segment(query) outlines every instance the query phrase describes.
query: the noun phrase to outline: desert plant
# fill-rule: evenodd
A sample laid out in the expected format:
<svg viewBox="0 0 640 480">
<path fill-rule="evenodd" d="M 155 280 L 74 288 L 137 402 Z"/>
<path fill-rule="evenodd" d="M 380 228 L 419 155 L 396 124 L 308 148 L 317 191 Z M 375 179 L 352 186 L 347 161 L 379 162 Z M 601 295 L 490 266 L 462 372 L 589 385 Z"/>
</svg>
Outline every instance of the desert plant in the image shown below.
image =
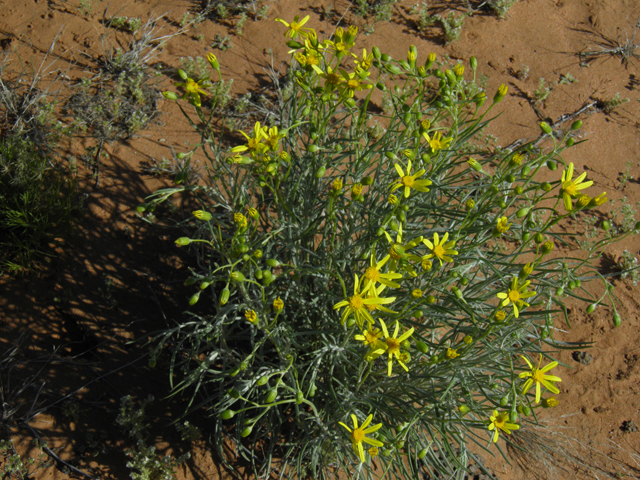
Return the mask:
<svg viewBox="0 0 640 480">
<path fill-rule="evenodd" d="M 357 28 L 338 28 L 333 39 L 321 41 L 303 18 L 285 24 L 295 81 L 293 94 L 279 103 L 278 124 L 255 124 L 239 144 L 228 150 L 205 114 L 197 87 L 182 95 L 166 91 L 164 97 L 192 105 L 193 113 L 182 110 L 203 138 L 187 155 L 204 154 L 211 174 L 205 185 L 187 184 L 157 191 L 140 209 L 152 208 L 176 194 L 189 191 L 201 207 L 193 213 L 193 227 L 175 242 L 195 254 L 193 274 L 185 282 L 195 288 L 188 305 L 204 304 L 199 313 L 158 335 L 150 365 L 171 345 L 170 376 L 175 393 L 190 391 L 189 411 L 204 406 L 219 418 L 213 433 L 220 457 L 225 437 L 235 440 L 238 454 L 251 463 L 258 478 L 268 478 L 274 468 L 278 476 L 329 478 L 344 471 L 351 478 L 419 478 L 424 474 L 449 478 L 462 474 L 472 456 L 467 447 L 472 442 L 485 449 L 524 423 L 535 423 L 537 410 L 556 406 L 557 382 L 550 350 L 576 347 L 554 339 L 554 316 L 565 311 L 565 297 L 604 306 L 612 300 L 607 282 L 603 297 L 594 300 L 580 288 L 589 277 L 602 278 L 592 263 L 613 238 L 600 238 L 587 253 L 554 255 L 560 246 L 575 245 L 559 224 L 569 217 L 604 204 L 606 195 L 587 196 L 585 173 L 574 177 L 574 165 L 564 163 L 562 152 L 576 144 L 568 131 L 545 150 L 525 141 L 515 150 L 486 151 L 476 145 L 475 136 L 491 122 L 491 113 L 508 92 L 503 84 L 485 108 L 486 93 L 475 83 L 477 60 L 470 59 L 471 76 L 462 63 L 441 70 L 433 52 L 420 64 L 416 47 L 410 47 L 406 59 L 395 61 L 375 47 L 352 56 Z M 553 182 L 538 182 L 535 176 L 544 168 L 556 169 L 557 162 L 565 166 Z M 387 93 L 389 114 L 372 107 L 376 90 Z M 217 58 L 209 56 L 211 67 L 221 77 Z M 541 131 L 550 136 L 552 127 L 542 122 Z"/>
<path fill-rule="evenodd" d="M 2 253 L 0 257 L 0 270 L 16 272 L 30 268 L 52 252 L 48 245 L 57 237 L 69 233 L 81 209 L 80 194 L 74 174 L 60 162 L 42 154 L 32 140 L 17 135 L 0 139 L 0 242 Z"/>
</svg>

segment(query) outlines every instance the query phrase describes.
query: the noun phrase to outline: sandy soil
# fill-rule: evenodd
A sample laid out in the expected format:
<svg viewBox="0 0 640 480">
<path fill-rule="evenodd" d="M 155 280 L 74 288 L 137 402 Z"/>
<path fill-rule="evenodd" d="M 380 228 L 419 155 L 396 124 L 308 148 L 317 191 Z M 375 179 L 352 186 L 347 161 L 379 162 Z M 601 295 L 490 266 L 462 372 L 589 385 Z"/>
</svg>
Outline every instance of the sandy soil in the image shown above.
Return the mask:
<svg viewBox="0 0 640 480">
<path fill-rule="evenodd" d="M 57 257 L 31 276 L 0 279 L 0 350 L 8 349 L 25 329 L 32 331 L 20 353 L 33 361 L 19 373 L 34 373 L 43 385 L 36 405 L 50 406 L 27 426 L 11 428 L 9 433 L 22 453 L 38 453 L 31 445 L 35 428 L 57 456 L 98 478 L 129 478 L 123 449 L 132 445 L 114 423 L 122 395 L 164 397 L 169 388 L 165 368 L 148 368 L 145 346 L 132 342 L 168 325 L 185 310 L 189 291 L 181 286 L 187 274 L 187 264 L 173 244 L 176 232 L 142 223 L 133 210 L 148 195 L 170 181 L 143 173 L 144 165 L 183 150 L 193 138 L 180 112 L 167 102 L 159 102 L 160 115 L 136 138 L 104 144 L 98 188 L 92 188 L 91 172 L 80 167 L 86 183 L 86 214 L 76 235 L 66 240 Z M 442 31 L 436 26 L 421 34 L 416 28 L 417 17 L 409 12 L 415 2 L 401 1 L 395 6 L 392 22 L 376 23 L 373 35 L 359 35 L 357 47 L 377 46 L 397 59 L 404 56 L 410 44 L 415 44 L 421 57 L 431 51 L 467 62 L 471 55 L 478 57 L 480 74 L 486 75 L 489 93 L 503 83 L 509 85 L 509 93 L 501 105 L 502 114 L 489 129 L 499 145 L 538 136 L 540 120 L 552 123 L 583 108 L 581 132 L 589 141 L 567 152 L 566 158 L 595 181 L 594 191 L 605 191 L 613 201 L 602 208 L 607 214 L 620 209 L 623 197 L 635 208 L 640 200 L 639 107 L 639 58 L 631 57 L 627 61 L 612 53 L 584 59 L 577 53 L 614 48 L 630 39 L 640 12 L 637 0 L 523 0 L 514 4 L 504 19 L 484 11 L 466 19 L 460 39 L 445 46 Z M 556 436 L 558 453 L 576 451 L 591 468 L 556 472 L 535 463 L 535 448 L 524 440 L 525 456 L 512 452 L 510 464 L 498 453 L 485 461 L 499 479 L 558 478 L 588 478 L 588 472 L 604 478 L 622 470 L 617 461 L 638 478 L 640 435 L 629 422 L 640 425 L 639 292 L 629 280 L 615 279 L 622 325 L 613 329 L 612 312 L 604 307 L 586 315 L 583 305 L 570 309 L 571 330 L 558 321 L 562 341 L 594 343 L 586 356 L 567 350 L 557 355 L 564 364 L 558 373 L 563 379 L 558 408 L 546 411 L 540 421 L 583 445 L 585 449 Z M 72 83 L 97 71 L 97 59 L 119 41 L 126 45 L 128 34 L 104 27 L 102 16 L 157 17 L 164 34 L 177 32 L 184 13 L 196 10 L 198 2 L 149 0 L 111 3 L 93 0 L 90 11 L 81 12 L 79 0 L 6 0 L 0 10 L 0 46 L 13 60 L 2 76 L 36 70 L 57 35 L 47 71 L 62 70 Z M 234 93 L 241 93 L 262 83 L 271 48 L 275 69 L 288 60 L 280 26 L 273 18 L 307 14 L 320 35 L 329 36 L 335 27 L 335 17 L 325 13 L 330 7 L 363 28 L 365 21 L 348 13 L 349 1 L 282 0 L 270 4 L 267 20 L 247 22 L 242 36 L 232 36 L 233 27 L 208 20 L 169 40 L 153 61 L 177 67 L 180 57 L 206 55 L 216 34 L 230 35 L 233 48 L 216 52 L 225 78 L 234 78 Z M 207 434 L 190 446 L 166 425 L 171 412 L 184 408 L 184 400 L 174 398 L 150 405 L 151 430 L 160 451 L 176 455 L 191 448 L 193 456 L 178 472 L 178 479 L 208 479 L 228 476 L 207 450 Z M 625 249 L 638 255 L 639 239 L 633 237 L 610 247 L 601 267 L 609 270 Z M 36 478 L 66 479 L 65 466 L 55 464 L 36 473 Z M 91 138 L 80 138 L 68 146 L 71 154 L 79 155 L 95 142 Z M 464 10 L 464 2 L 431 2 L 432 11 Z M 542 77 L 552 90 L 544 101 L 536 101 L 534 93 Z M 630 100 L 609 112 L 601 107 L 617 94 Z M 61 396 L 77 390 L 74 403 L 55 403 Z M 158 89 L 172 89 L 170 81 L 160 76 Z M 207 418 L 193 418 L 203 432 L 207 432 Z M 619 180 L 627 170 L 632 178 L 624 184 Z M 603 287 L 593 285 L 594 295 Z"/>
</svg>

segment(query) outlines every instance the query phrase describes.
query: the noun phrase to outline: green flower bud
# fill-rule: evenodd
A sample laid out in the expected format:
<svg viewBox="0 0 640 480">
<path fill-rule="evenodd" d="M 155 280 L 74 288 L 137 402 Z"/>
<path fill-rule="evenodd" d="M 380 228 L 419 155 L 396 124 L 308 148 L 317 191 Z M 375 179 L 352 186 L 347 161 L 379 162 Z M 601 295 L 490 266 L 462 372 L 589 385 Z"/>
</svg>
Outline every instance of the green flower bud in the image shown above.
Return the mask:
<svg viewBox="0 0 640 480">
<path fill-rule="evenodd" d="M 326 169 L 323 165 L 322 167 L 321 167 L 317 170 L 315 174 L 316 178 L 321 178 L 325 175 Z"/>
<path fill-rule="evenodd" d="M 597 306 L 597 304 L 591 304 L 587 307 L 586 312 L 589 314 L 593 313 L 595 310 Z"/>
<path fill-rule="evenodd" d="M 470 63 L 471 68 L 474 70 L 476 70 L 478 65 L 477 60 L 475 56 L 472 56 L 469 61 Z"/>
<path fill-rule="evenodd" d="M 621 317 L 616 311 L 613 316 L 613 321 L 614 327 L 619 327 L 621 324 Z"/>
<path fill-rule="evenodd" d="M 529 208 L 527 208 L 523 207 L 516 212 L 516 215 L 518 218 L 522 218 L 526 216 L 529 212 Z"/>
<path fill-rule="evenodd" d="M 386 54 L 381 54 L 380 56 L 380 60 L 384 61 L 382 62 L 387 62 L 391 60 L 393 58 L 390 55 Z"/>
<path fill-rule="evenodd" d="M 230 276 L 231 280 L 238 282 L 242 282 L 245 280 L 245 276 L 241 273 L 243 272 L 235 271 L 233 272 L 232 272 Z"/>
<path fill-rule="evenodd" d="M 187 237 L 180 237 L 175 241 L 176 245 L 181 246 L 185 246 L 190 244 L 191 243 L 191 239 Z"/>
<path fill-rule="evenodd" d="M 421 353 L 425 354 L 428 352 L 428 348 L 427 344 L 421 341 L 416 341 L 416 347 Z"/>
<path fill-rule="evenodd" d="M 231 418 L 235 415 L 236 412 L 230 409 L 227 409 L 220 414 L 220 418 L 224 420 L 227 420 Z"/>
<path fill-rule="evenodd" d="M 427 448 L 423 448 L 418 454 L 418 459 L 423 459 L 426 455 L 427 454 L 429 449 Z"/>
<path fill-rule="evenodd" d="M 296 395 L 296 403 L 299 404 L 303 403 L 304 399 L 304 395 L 302 391 L 298 391 Z"/>
<path fill-rule="evenodd" d="M 434 304 L 436 302 L 436 298 L 434 296 L 430 295 L 431 296 L 427 296 L 426 299 L 425 298 L 427 304 Z"/>
<path fill-rule="evenodd" d="M 571 280 L 568 284 L 568 286 L 570 290 L 574 290 L 576 287 L 577 286 L 575 281 Z"/>
<path fill-rule="evenodd" d="M 417 70 L 418 75 L 422 78 L 425 78 L 427 75 L 427 71 L 425 67 L 423 66 L 419 66 Z"/>
<path fill-rule="evenodd" d="M 272 388 L 274 389 L 269 390 L 264 397 L 264 403 L 268 404 L 272 403 L 276 400 L 278 393 L 277 388 Z"/>
<path fill-rule="evenodd" d="M 373 177 L 369 176 L 365 177 L 361 180 L 361 182 L 362 184 L 366 186 L 372 185 L 374 181 Z"/>
<path fill-rule="evenodd" d="M 197 292 L 190 298 L 189 303 L 188 301 L 189 306 L 193 306 L 194 305 L 198 302 L 201 291 Z"/>
<path fill-rule="evenodd" d="M 549 124 L 545 122 L 541 122 L 540 125 L 540 126 L 544 133 L 551 135 L 552 133 L 552 129 L 550 125 L 549 127 Z"/>
<path fill-rule="evenodd" d="M 553 187 L 552 186 L 549 182 L 544 182 L 541 186 L 542 190 L 546 192 L 550 192 L 551 191 Z"/>
<path fill-rule="evenodd" d="M 522 236 L 522 239 L 525 243 L 529 241 L 530 237 L 530 233 L 528 232 L 524 232 Z"/>
<path fill-rule="evenodd" d="M 518 420 L 518 415 L 515 411 L 511 411 L 510 414 L 510 420 L 512 423 L 516 423 Z"/>
<path fill-rule="evenodd" d="M 551 252 L 551 251 L 554 247 L 554 243 L 551 241 L 547 241 L 542 245 L 541 250 L 542 254 L 545 255 Z"/>
<path fill-rule="evenodd" d="M 167 92 L 163 92 L 162 94 L 166 99 L 174 101 L 179 99 L 177 98 L 179 98 L 177 94 L 173 92 L 165 91 Z"/>
<path fill-rule="evenodd" d="M 265 385 L 268 381 L 269 377 L 268 375 L 264 375 L 257 380 L 256 385 L 261 386 Z"/>
<path fill-rule="evenodd" d="M 505 396 L 501 398 L 499 404 L 500 402 L 500 406 L 505 407 L 507 406 L 508 402 L 508 398 L 509 397 Z"/>
<path fill-rule="evenodd" d="M 458 411 L 463 415 L 464 415 L 470 411 L 470 409 L 468 406 L 464 405 L 460 405 L 458 408 Z"/>
<path fill-rule="evenodd" d="M 570 130 L 576 130 L 580 129 L 583 123 L 581 120 L 576 120 L 578 121 L 573 122 L 570 128 L 572 129 Z"/>
<path fill-rule="evenodd" d="M 610 222 L 609 222 L 605 220 L 601 223 L 601 227 L 604 231 L 608 231 L 609 230 L 611 226 Z"/>
<path fill-rule="evenodd" d="M 569 147 L 573 146 L 575 142 L 575 139 L 571 137 L 572 138 L 568 138 L 566 142 L 566 146 Z"/>
<path fill-rule="evenodd" d="M 555 161 L 551 160 L 548 160 L 547 163 L 547 168 L 548 166 L 549 170 L 554 171 L 557 169 L 557 165 Z"/>
<path fill-rule="evenodd" d="M 372 51 L 373 55 L 376 60 L 380 60 L 381 58 L 381 54 L 380 49 L 376 46 L 375 45 L 372 49 Z"/>
<path fill-rule="evenodd" d="M 535 243 L 537 244 L 541 244 L 545 241 L 544 237 L 542 233 L 537 233 L 534 238 Z"/>
<path fill-rule="evenodd" d="M 555 293 L 556 293 L 557 296 L 562 296 L 564 293 L 564 288 L 560 287 L 558 288 L 557 288 Z"/>
<path fill-rule="evenodd" d="M 241 437 L 245 438 L 251 434 L 253 427 L 251 426 L 249 426 L 244 429 L 243 429 L 241 433 Z"/>
<path fill-rule="evenodd" d="M 227 394 L 231 397 L 235 399 L 238 399 L 240 396 L 240 392 L 236 389 L 232 388 L 228 390 Z"/>
</svg>

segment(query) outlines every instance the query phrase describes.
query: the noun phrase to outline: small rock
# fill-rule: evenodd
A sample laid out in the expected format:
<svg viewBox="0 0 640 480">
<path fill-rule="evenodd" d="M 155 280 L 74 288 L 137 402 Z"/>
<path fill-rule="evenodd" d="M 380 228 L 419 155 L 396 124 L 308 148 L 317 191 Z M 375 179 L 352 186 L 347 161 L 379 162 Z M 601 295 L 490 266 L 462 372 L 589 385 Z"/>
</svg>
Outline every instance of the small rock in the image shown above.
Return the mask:
<svg viewBox="0 0 640 480">
<path fill-rule="evenodd" d="M 586 352 L 579 351 L 575 351 L 572 353 L 572 357 L 574 361 L 578 362 L 583 365 L 588 365 L 592 362 L 593 358 L 594 357 L 590 354 Z"/>
<path fill-rule="evenodd" d="M 628 433 L 637 432 L 637 428 L 632 420 L 628 420 L 630 421 L 624 421 L 621 426 L 620 429 L 624 432 Z"/>
</svg>

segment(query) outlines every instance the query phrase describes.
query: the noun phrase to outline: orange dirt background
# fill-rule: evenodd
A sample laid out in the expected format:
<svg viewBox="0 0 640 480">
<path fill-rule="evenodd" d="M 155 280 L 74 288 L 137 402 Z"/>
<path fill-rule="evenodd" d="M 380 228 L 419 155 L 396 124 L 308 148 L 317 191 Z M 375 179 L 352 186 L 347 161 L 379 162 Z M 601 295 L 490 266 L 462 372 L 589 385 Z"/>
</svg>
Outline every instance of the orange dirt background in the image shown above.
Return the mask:
<svg viewBox="0 0 640 480">
<path fill-rule="evenodd" d="M 159 451 L 175 455 L 191 449 L 193 457 L 176 472 L 179 479 L 208 479 L 229 477 L 208 451 L 207 418 L 191 418 L 203 432 L 202 439 L 189 446 L 167 425 L 172 412 L 183 411 L 184 399 L 161 400 L 170 388 L 163 358 L 155 369 L 147 368 L 146 348 L 132 341 L 166 327 L 186 309 L 190 291 L 182 286 L 190 263 L 173 244 L 177 231 L 147 225 L 136 217 L 134 209 L 148 195 L 170 182 L 142 173 L 143 165 L 184 150 L 195 137 L 179 111 L 169 102 L 159 102 L 160 114 L 145 131 L 127 141 L 105 144 L 98 188 L 93 188 L 89 172 L 80 170 L 86 179 L 86 213 L 81 226 L 44 268 L 26 277 L 0 278 L 0 350 L 8 349 L 25 328 L 33 333 L 20 352 L 41 368 L 38 377 L 44 383 L 38 404 L 52 404 L 64 394 L 75 391 L 77 418 L 65 417 L 61 404 L 55 404 L 30 422 L 58 456 L 99 479 L 128 479 L 124 449 L 133 446 L 115 424 L 120 397 L 128 394 L 139 400 L 153 393 L 157 399 L 148 410 Z M 466 19 L 460 39 L 445 46 L 441 29 L 434 27 L 424 34 L 416 31 L 417 16 L 409 13 L 414 1 L 401 1 L 394 7 L 392 22 L 376 23 L 373 35 L 359 34 L 357 48 L 377 46 L 394 58 L 404 58 L 410 45 L 415 44 L 422 59 L 431 51 L 467 63 L 472 54 L 479 60 L 478 74 L 486 74 L 489 99 L 501 83 L 509 85 L 509 94 L 500 105 L 501 116 L 489 127 L 499 146 L 539 136 L 539 121 L 552 122 L 593 102 L 611 99 L 616 93 L 631 100 L 608 114 L 593 108 L 576 117 L 584 121 L 581 132 L 589 141 L 567 151 L 565 157 L 594 181 L 593 193 L 605 191 L 615 203 L 602 206 L 603 211 L 619 210 L 623 196 L 634 206 L 640 201 L 638 131 L 639 97 L 638 58 L 625 65 L 619 56 L 604 55 L 582 66 L 578 52 L 599 49 L 606 38 L 626 42 L 640 13 L 638 0 L 523 0 L 515 3 L 503 20 L 485 11 Z M 640 358 L 638 305 L 640 289 L 627 280 L 615 279 L 622 325 L 613 329 L 611 309 L 601 307 L 588 316 L 581 305 L 570 309 L 571 330 L 558 320 L 560 340 L 592 342 L 590 365 L 577 363 L 569 350 L 556 355 L 565 364 L 554 371 L 563 378 L 558 408 L 542 412 L 541 421 L 590 448 L 584 458 L 601 464 L 612 477 L 622 470 L 605 458 L 618 460 L 637 476 L 640 433 L 621 430 L 623 421 L 639 423 Z M 198 3 L 184 0 L 92 1 L 92 13 L 80 14 L 80 0 L 5 0 L 0 11 L 0 44 L 11 60 L 3 76 L 22 71 L 36 71 L 57 34 L 47 71 L 62 70 L 72 84 L 97 72 L 96 59 L 119 40 L 126 46 L 127 33 L 115 33 L 101 23 L 104 14 L 143 18 L 165 16 L 158 23 L 166 34 L 177 31 L 184 12 L 197 10 Z M 242 36 L 233 36 L 231 25 L 214 24 L 210 19 L 171 39 L 154 61 L 178 68 L 180 57 L 205 56 L 216 33 L 231 36 L 232 49 L 217 53 L 225 79 L 234 78 L 234 93 L 239 94 L 257 86 L 271 60 L 267 50 L 271 48 L 276 71 L 288 58 L 281 25 L 273 19 L 310 15 L 310 24 L 326 39 L 336 28 L 324 12 L 330 7 L 362 28 L 366 21 L 349 13 L 349 1 L 271 1 L 267 20 L 247 22 Z M 498 479 L 559 478 L 589 478 L 587 471 L 554 472 L 536 467 L 523 472 L 514 458 L 508 463 L 493 446 L 494 457 L 482 454 Z M 31 445 L 33 430 L 14 426 L 7 431 L 22 453 L 38 453 Z M 640 246 L 636 236 L 608 248 L 609 265 L 626 249 L 637 255 Z M 535 105 L 532 95 L 542 77 L 553 87 L 547 100 Z M 432 11 L 465 10 L 464 1 L 431 2 Z M 69 478 L 61 469 L 53 466 L 36 472 L 37 479 Z M 77 155 L 96 143 L 90 138 L 74 138 L 69 151 Z M 95 455 L 88 434 L 101 440 L 107 451 Z M 622 188 L 619 179 L 629 163 L 632 179 Z M 160 78 L 159 90 L 174 90 L 169 80 Z M 578 81 L 568 84 L 556 83 L 570 73 Z M 528 79 L 517 77 L 524 65 L 529 67 Z M 33 391 L 24 400 L 33 401 Z M 44 362 L 56 350 L 53 360 Z"/>
</svg>

